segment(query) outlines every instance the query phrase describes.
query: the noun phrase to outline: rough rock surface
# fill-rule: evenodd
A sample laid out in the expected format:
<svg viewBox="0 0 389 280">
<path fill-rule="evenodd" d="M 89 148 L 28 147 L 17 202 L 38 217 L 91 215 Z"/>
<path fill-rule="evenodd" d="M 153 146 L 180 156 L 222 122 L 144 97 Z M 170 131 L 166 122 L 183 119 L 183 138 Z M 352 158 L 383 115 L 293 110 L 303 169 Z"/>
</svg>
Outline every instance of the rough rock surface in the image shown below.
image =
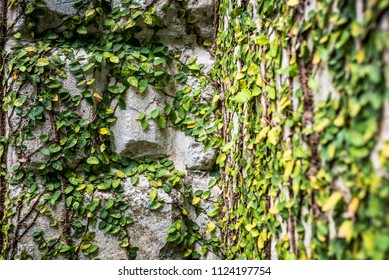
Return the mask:
<svg viewBox="0 0 389 280">
<path fill-rule="evenodd" d="M 123 110 L 118 108 L 116 112 L 117 120 L 115 124 L 111 128 L 114 135 L 114 140 L 116 151 L 123 156 L 138 157 L 143 157 L 147 156 L 156 157 L 168 156 L 172 148 L 169 137 L 171 132 L 170 129 L 162 129 L 154 121 L 150 121 L 149 127 L 145 130 L 142 129 L 140 121 L 137 118 L 140 113 L 144 112 L 149 116 L 151 111 L 157 108 L 163 108 L 166 97 L 161 94 L 151 90 L 145 94 L 136 93 L 130 90 L 125 96 L 124 100 L 127 107 Z"/>
<path fill-rule="evenodd" d="M 52 11 L 56 12 L 60 14 L 70 15 L 74 15 L 77 11 L 78 10 L 74 8 L 74 3 L 78 1 L 75 0 L 44 0 L 44 1 L 46 4 L 48 9 Z"/>
<path fill-rule="evenodd" d="M 116 112 L 117 122 L 110 127 L 116 152 L 122 155 L 134 158 L 143 157 L 156 157 L 166 156 L 173 160 L 177 170 L 187 173 L 185 184 L 192 186 L 194 190 L 208 190 L 209 173 L 215 162 L 216 154 L 214 150 L 203 151 L 204 146 L 177 129 L 169 126 L 165 129 L 161 129 L 152 119 L 148 128 L 143 130 L 137 116 L 144 111 L 148 117 L 151 111 L 156 108 L 163 109 L 166 103 L 171 103 L 172 99 L 149 88 L 143 95 L 129 90 L 124 97 L 126 109 L 117 108 Z M 166 240 L 167 235 L 166 229 L 174 223 L 179 211 L 172 204 L 166 203 L 162 209 L 153 212 L 148 209 L 150 201 L 149 194 L 151 186 L 146 178 L 141 177 L 137 185 L 133 186 L 129 181 L 124 182 L 125 199 L 129 206 L 128 215 L 134 219 L 135 223 L 130 227 L 131 233 L 131 246 L 139 247 L 137 259 L 177 259 L 182 256 Z M 177 18 L 177 9 L 184 5 L 189 14 L 198 19 L 193 24 L 202 38 L 207 39 L 212 38 L 213 10 L 213 1 L 203 0 L 190 0 L 187 4 L 173 2 L 170 9 L 166 12 L 162 11 L 162 6 L 169 0 L 158 0 L 153 2 L 157 7 L 157 13 L 161 18 L 166 28 L 161 29 L 158 34 L 162 42 L 170 48 L 182 51 L 181 59 L 184 63 L 193 57 L 198 57 L 197 64 L 204 64 L 203 71 L 208 72 L 215 61 L 206 49 L 195 44 L 197 35 L 187 35 L 185 31 L 185 20 Z M 75 1 L 45 0 L 47 5 L 45 21 L 38 25 L 40 31 L 56 27 L 61 17 L 74 15 L 78 11 L 72 6 Z M 19 251 L 24 250 L 35 258 L 40 258 L 40 254 L 30 235 L 38 229 L 43 229 L 48 240 L 60 237 L 58 231 L 49 225 L 49 220 L 44 217 L 39 217 L 34 225 L 20 242 Z M 119 247 L 115 237 L 107 235 L 96 229 L 95 241 L 100 246 L 97 258 L 104 259 L 126 259 L 126 252 Z M 77 82 L 66 66 L 67 78 L 62 80 L 63 86 L 73 94 L 80 94 L 82 90 L 76 86 Z M 83 101 L 76 112 L 85 119 L 94 119 L 94 108 Z M 96 91 L 101 94 L 106 85 L 105 81 L 106 73 L 103 69 L 102 73 L 94 72 Z M 20 11 L 14 10 L 10 14 L 11 19 L 19 19 L 12 32 L 26 32 L 24 17 L 17 17 Z M 214 188 L 208 201 L 202 202 L 202 207 L 207 211 L 213 210 L 211 201 L 215 201 L 219 195 L 218 189 Z M 210 221 L 204 213 L 198 217 L 191 212 L 191 219 L 197 221 L 205 234 L 205 228 Z M 33 169 L 39 163 L 48 160 L 42 155 L 37 153 L 29 159 L 28 165 Z M 8 157 L 8 168 L 11 173 L 11 167 L 18 163 L 20 156 L 10 149 Z M 41 145 L 39 139 L 28 141 L 26 154 L 31 153 Z M 209 100 L 214 88 L 209 84 L 202 92 L 202 99 Z M 48 123 L 44 123 L 33 133 L 38 136 L 51 129 Z M 191 78 L 187 81 L 194 90 L 199 88 L 199 82 L 197 78 Z M 165 198 L 165 203 L 172 199 L 161 190 L 157 196 Z M 75 50 L 76 56 L 89 57 L 83 50 Z M 113 7 L 122 5 L 120 0 L 112 0 Z M 150 1 L 139 1 L 142 7 L 146 7 Z M 138 36 L 146 36 L 149 32 L 145 29 Z M 213 259 L 218 257 L 209 253 L 206 258 Z M 9 51 L 13 41 L 9 40 L 7 48 Z M 17 186 L 12 192 L 17 193 L 21 191 Z M 60 216 L 61 212 L 60 207 L 54 211 Z M 100 193 L 96 195 L 106 198 L 104 194 Z M 17 123 L 17 118 L 10 120 Z M 171 92 L 178 90 L 173 88 Z M 22 91 L 28 92 L 27 88 Z"/>
</svg>

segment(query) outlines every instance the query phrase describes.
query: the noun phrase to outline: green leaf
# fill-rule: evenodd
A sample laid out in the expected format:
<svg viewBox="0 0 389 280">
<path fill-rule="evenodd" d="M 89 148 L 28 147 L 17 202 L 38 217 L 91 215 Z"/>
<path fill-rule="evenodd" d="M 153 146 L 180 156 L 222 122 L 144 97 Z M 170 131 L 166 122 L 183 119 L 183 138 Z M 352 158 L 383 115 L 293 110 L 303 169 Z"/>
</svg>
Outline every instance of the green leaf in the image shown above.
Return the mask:
<svg viewBox="0 0 389 280">
<path fill-rule="evenodd" d="M 165 62 L 165 59 L 157 57 L 154 59 L 153 65 L 156 66 L 161 64 Z"/>
<path fill-rule="evenodd" d="M 270 86 L 266 86 L 267 97 L 273 100 L 277 99 L 276 98 L 276 93 L 275 88 Z"/>
<path fill-rule="evenodd" d="M 62 171 L 63 169 L 62 165 L 60 161 L 56 161 L 52 163 L 52 166 L 55 170 Z"/>
<path fill-rule="evenodd" d="M 162 205 L 160 202 L 156 201 L 152 201 L 148 208 L 153 211 L 158 210 Z"/>
<path fill-rule="evenodd" d="M 55 153 L 60 151 L 61 149 L 62 148 L 58 145 L 56 144 L 54 144 L 50 146 L 49 149 L 50 153 Z"/>
<path fill-rule="evenodd" d="M 87 28 L 86 30 L 85 26 L 81 26 L 77 28 L 77 32 L 80 34 L 84 35 L 87 34 Z"/>
<path fill-rule="evenodd" d="M 252 92 L 252 96 L 259 96 L 262 92 L 262 91 L 259 87 L 255 85 L 253 88 Z"/>
<path fill-rule="evenodd" d="M 142 93 L 143 92 L 147 89 L 148 84 L 146 80 L 142 79 L 139 83 L 139 87 L 138 87 L 140 92 Z"/>
<path fill-rule="evenodd" d="M 27 99 L 27 97 L 25 96 L 20 96 L 22 97 L 17 98 L 14 103 L 15 108 L 16 107 L 20 107 L 24 104 Z"/>
<path fill-rule="evenodd" d="M 114 205 L 114 201 L 112 200 L 108 200 L 104 206 L 104 209 L 108 210 L 109 209 Z"/>
<path fill-rule="evenodd" d="M 67 245 L 63 246 L 62 246 L 59 252 L 62 253 L 69 251 L 71 247 Z"/>
<path fill-rule="evenodd" d="M 311 77 L 310 76 L 308 83 L 309 88 L 313 90 L 317 90 L 319 88 L 319 84 L 316 80 Z"/>
<path fill-rule="evenodd" d="M 161 115 L 158 119 L 158 124 L 161 128 L 165 128 L 166 126 L 166 119 L 162 116 Z"/>
<path fill-rule="evenodd" d="M 59 190 L 57 190 L 53 195 L 51 198 L 52 200 L 52 202 L 56 202 L 59 198 L 61 194 L 61 191 Z"/>
<path fill-rule="evenodd" d="M 133 76 L 131 76 L 127 78 L 128 83 L 132 86 L 137 88 L 138 86 L 138 80 Z"/>
<path fill-rule="evenodd" d="M 99 164 L 99 160 L 95 157 L 90 157 L 87 159 L 87 163 L 92 164 L 90 165 L 94 165 Z"/>
<path fill-rule="evenodd" d="M 236 101 L 240 103 L 244 103 L 250 100 L 252 96 L 252 92 L 250 90 L 246 89 L 245 89 L 235 94 L 237 95 L 232 98 L 232 101 Z"/>
<path fill-rule="evenodd" d="M 145 118 L 141 120 L 141 126 L 143 130 L 147 129 L 147 128 L 149 124 L 149 120 Z"/>
<path fill-rule="evenodd" d="M 156 118 L 159 116 L 159 109 L 157 108 L 155 109 L 151 112 L 151 117 L 155 119 Z"/>
</svg>

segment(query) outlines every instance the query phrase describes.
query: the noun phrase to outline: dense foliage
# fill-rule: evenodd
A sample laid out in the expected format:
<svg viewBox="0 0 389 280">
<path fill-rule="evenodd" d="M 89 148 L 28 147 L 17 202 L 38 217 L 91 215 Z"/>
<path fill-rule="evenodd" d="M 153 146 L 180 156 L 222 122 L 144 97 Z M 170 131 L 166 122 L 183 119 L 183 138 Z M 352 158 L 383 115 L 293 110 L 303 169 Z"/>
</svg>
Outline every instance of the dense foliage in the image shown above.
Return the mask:
<svg viewBox="0 0 389 280">
<path fill-rule="evenodd" d="M 388 66 L 383 53 L 388 50 L 388 30 L 380 26 L 388 15 L 389 1 L 336 1 L 260 0 L 255 1 L 220 1 L 220 23 L 215 74 L 220 81 L 220 95 L 224 145 L 218 159 L 222 174 L 226 212 L 222 225 L 226 234 L 223 241 L 227 246 L 225 252 L 228 258 L 251 259 L 264 258 L 297 259 L 387 259 L 389 255 L 388 176 L 388 142 L 379 144 L 384 101 L 388 96 L 387 82 Z"/>
</svg>

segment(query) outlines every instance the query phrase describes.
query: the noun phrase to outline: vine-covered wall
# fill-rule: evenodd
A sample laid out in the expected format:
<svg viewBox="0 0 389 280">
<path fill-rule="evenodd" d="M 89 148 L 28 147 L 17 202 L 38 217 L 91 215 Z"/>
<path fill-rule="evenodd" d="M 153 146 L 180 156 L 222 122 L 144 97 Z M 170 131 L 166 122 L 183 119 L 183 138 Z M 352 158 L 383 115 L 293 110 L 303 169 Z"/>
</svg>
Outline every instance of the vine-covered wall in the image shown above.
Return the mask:
<svg viewBox="0 0 389 280">
<path fill-rule="evenodd" d="M 219 30 L 217 42 L 217 60 L 214 74 L 219 81 L 220 92 L 214 99 L 219 99 L 223 142 L 217 161 L 220 167 L 225 205 L 224 219 L 220 223 L 225 233 L 223 241 L 227 259 L 389 259 L 389 217 L 388 213 L 389 177 L 388 161 L 389 143 L 388 93 L 389 71 L 388 56 L 389 40 L 388 17 L 389 1 L 314 0 L 310 1 L 288 0 L 221 0 Z"/>
<path fill-rule="evenodd" d="M 215 184 L 215 151 L 211 148 L 214 136 L 213 119 L 211 101 L 214 87 L 206 73 L 212 67 L 213 59 L 208 49 L 213 35 L 213 13 L 206 15 L 204 11 L 213 9 L 213 5 L 207 1 L 120 1 L 102 0 L 84 1 L 14 0 L 1 2 L 2 19 L 1 60 L 1 116 L 0 154 L 1 158 L 0 189 L 0 259 L 125 259 L 220 258 L 217 230 L 206 213 L 213 211 L 212 202 L 217 201 L 219 192 Z"/>
<path fill-rule="evenodd" d="M 152 1 L 110 0 L 51 1 L 47 0 L 5 0 L 1 3 L 0 170 L 0 259 L 177 259 L 385 259 L 389 258 L 389 163 L 389 0 L 310 0 L 156 0 Z"/>
</svg>

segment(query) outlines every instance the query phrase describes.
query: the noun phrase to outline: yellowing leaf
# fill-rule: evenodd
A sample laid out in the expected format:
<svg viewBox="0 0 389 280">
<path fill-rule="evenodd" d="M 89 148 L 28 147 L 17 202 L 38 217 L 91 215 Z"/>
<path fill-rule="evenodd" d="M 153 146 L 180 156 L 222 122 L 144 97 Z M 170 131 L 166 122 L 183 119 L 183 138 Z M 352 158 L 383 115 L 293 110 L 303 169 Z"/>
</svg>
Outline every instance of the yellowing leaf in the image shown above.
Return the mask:
<svg viewBox="0 0 389 280">
<path fill-rule="evenodd" d="M 153 201 L 154 201 L 157 196 L 157 189 L 154 188 L 150 193 L 149 195 L 152 202 Z"/>
<path fill-rule="evenodd" d="M 209 232 L 213 232 L 215 230 L 216 226 L 214 222 L 209 223 L 206 227 L 206 231 Z"/>
<path fill-rule="evenodd" d="M 201 198 L 199 197 L 194 197 L 192 201 L 192 205 L 197 205 L 201 200 Z"/>
<path fill-rule="evenodd" d="M 226 160 L 226 154 L 223 153 L 219 155 L 216 162 L 217 164 L 222 163 Z"/>
<path fill-rule="evenodd" d="M 348 212 L 353 213 L 351 214 L 355 214 L 359 206 L 359 199 L 357 198 L 353 198 L 350 203 L 348 208 Z"/>
<path fill-rule="evenodd" d="M 317 65 L 315 64 L 319 64 L 320 60 L 321 60 L 320 57 L 319 53 L 317 52 L 315 52 L 312 62 L 312 64 Z"/>
<path fill-rule="evenodd" d="M 41 67 L 49 65 L 49 61 L 48 58 L 39 58 L 37 61 L 37 66 L 40 66 Z"/>
<path fill-rule="evenodd" d="M 254 63 L 252 63 L 248 69 L 247 72 L 250 76 L 252 76 L 259 73 L 260 71 L 260 69 L 258 65 Z"/>
<path fill-rule="evenodd" d="M 235 79 L 238 80 L 240 80 L 244 78 L 246 75 L 244 73 L 240 72 L 236 75 Z"/>
<path fill-rule="evenodd" d="M 299 0 L 290 0 L 287 2 L 287 6 L 294 7 L 298 5 L 299 4 Z"/>
<path fill-rule="evenodd" d="M 255 82 L 256 85 L 260 87 L 264 86 L 263 85 L 263 81 L 261 75 L 257 75 L 257 80 Z"/>
<path fill-rule="evenodd" d="M 278 205 L 275 205 L 269 209 L 269 213 L 276 215 L 280 213 L 279 212 Z"/>
<path fill-rule="evenodd" d="M 99 131 L 101 135 L 105 135 L 109 133 L 109 130 L 106 128 L 100 128 L 100 131 Z"/>
<path fill-rule="evenodd" d="M 93 94 L 93 99 L 98 102 L 100 102 L 103 98 L 96 92 L 94 93 Z"/>
<path fill-rule="evenodd" d="M 117 56 L 113 56 L 108 59 L 113 63 L 118 64 L 119 62 L 119 58 Z"/>
<path fill-rule="evenodd" d="M 357 63 L 359 63 L 360 64 L 364 62 L 365 58 L 365 51 L 366 50 L 362 49 L 357 52 L 356 60 L 357 58 Z"/>
<path fill-rule="evenodd" d="M 345 122 L 345 117 L 343 115 L 339 115 L 334 121 L 334 123 L 333 121 L 334 125 L 338 126 L 339 127 L 343 126 Z"/>
<path fill-rule="evenodd" d="M 328 211 L 333 208 L 335 207 L 335 206 L 341 198 L 342 197 L 342 193 L 338 191 L 339 192 L 334 192 L 330 197 L 325 203 L 322 208 L 323 211 Z"/>
<path fill-rule="evenodd" d="M 276 145 L 279 143 L 279 139 L 280 131 L 278 128 L 275 127 L 271 129 L 268 134 L 268 138 L 270 143 L 275 146 Z"/>
<path fill-rule="evenodd" d="M 353 225 L 351 220 L 345 220 L 339 228 L 338 233 L 338 237 L 341 238 L 345 238 L 348 242 L 351 240 L 353 232 Z"/>
<path fill-rule="evenodd" d="M 248 224 L 245 226 L 246 230 L 250 232 L 255 226 L 254 224 Z"/>
<path fill-rule="evenodd" d="M 120 178 L 124 178 L 125 177 L 125 173 L 123 171 L 119 170 L 117 172 L 117 176 Z"/>
<path fill-rule="evenodd" d="M 267 240 L 267 229 L 265 228 L 259 236 L 257 242 L 258 249 L 263 249 L 265 247 L 265 243 Z"/>
<path fill-rule="evenodd" d="M 258 37 L 256 41 L 257 44 L 260 45 L 265 45 L 269 44 L 269 40 L 267 36 L 262 35 Z"/>
</svg>

